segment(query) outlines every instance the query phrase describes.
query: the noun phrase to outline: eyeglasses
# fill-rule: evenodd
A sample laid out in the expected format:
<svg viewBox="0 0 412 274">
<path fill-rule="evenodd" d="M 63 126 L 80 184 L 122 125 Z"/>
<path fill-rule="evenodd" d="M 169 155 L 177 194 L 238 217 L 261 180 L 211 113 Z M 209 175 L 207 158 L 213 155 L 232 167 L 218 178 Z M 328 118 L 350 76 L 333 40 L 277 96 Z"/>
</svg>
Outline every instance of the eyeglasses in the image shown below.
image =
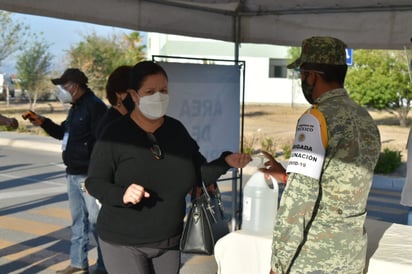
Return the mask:
<svg viewBox="0 0 412 274">
<path fill-rule="evenodd" d="M 159 145 L 158 145 L 156 137 L 151 133 L 147 133 L 148 140 L 150 141 L 151 145 L 150 150 L 152 153 L 155 159 L 159 160 L 164 158 L 163 152 L 162 151 Z"/>
<path fill-rule="evenodd" d="M 299 73 L 306 72 L 310 72 L 312 71 L 317 73 L 324 74 L 324 72 L 322 71 L 315 70 L 309 69 L 295 68 L 294 70 Z"/>
</svg>

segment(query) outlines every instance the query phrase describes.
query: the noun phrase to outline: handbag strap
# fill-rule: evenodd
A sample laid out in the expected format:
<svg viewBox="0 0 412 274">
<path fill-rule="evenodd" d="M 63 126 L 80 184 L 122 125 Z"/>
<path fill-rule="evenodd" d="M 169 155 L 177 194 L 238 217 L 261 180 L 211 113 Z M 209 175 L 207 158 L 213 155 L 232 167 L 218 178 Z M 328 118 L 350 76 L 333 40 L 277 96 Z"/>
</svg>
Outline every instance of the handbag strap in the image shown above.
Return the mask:
<svg viewBox="0 0 412 274">
<path fill-rule="evenodd" d="M 210 213 L 210 215 L 216 224 L 217 220 L 215 216 L 216 213 L 214 204 L 212 203 L 212 199 L 210 195 L 204 182 L 203 180 L 201 185 L 202 191 L 202 193 L 200 197 L 196 197 L 195 193 L 196 193 L 197 186 L 193 186 L 192 195 L 191 200 L 192 202 L 197 199 L 202 199 L 204 202 L 205 207 Z M 215 187 L 214 196 L 216 198 L 218 206 L 219 206 L 218 214 L 220 214 L 222 219 L 224 216 L 224 210 L 223 203 L 221 197 L 221 193 L 216 183 Z"/>
<path fill-rule="evenodd" d="M 220 209 L 221 216 L 223 219 L 224 211 L 224 207 L 223 205 L 221 193 L 219 188 L 216 184 L 215 192 L 214 194 L 218 203 L 218 205 Z"/>
<path fill-rule="evenodd" d="M 206 209 L 210 212 L 214 222 L 216 222 L 217 221 L 215 217 L 214 216 L 215 212 L 214 210 L 214 206 L 212 205 L 211 198 L 208 192 L 205 184 L 203 180 L 202 183 L 202 188 L 203 192 L 202 195 L 204 198 L 206 202 Z"/>
</svg>

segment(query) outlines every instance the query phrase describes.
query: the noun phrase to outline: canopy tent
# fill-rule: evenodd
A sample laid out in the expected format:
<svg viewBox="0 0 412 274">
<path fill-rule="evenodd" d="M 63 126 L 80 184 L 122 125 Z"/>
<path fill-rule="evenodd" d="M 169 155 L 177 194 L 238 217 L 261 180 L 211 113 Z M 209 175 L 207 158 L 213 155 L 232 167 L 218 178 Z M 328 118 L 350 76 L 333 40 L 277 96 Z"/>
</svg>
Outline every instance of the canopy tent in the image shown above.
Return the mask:
<svg viewBox="0 0 412 274">
<path fill-rule="evenodd" d="M 293 46 L 300 46 L 301 41 L 308 37 L 316 35 L 325 35 L 332 36 L 342 39 L 352 48 L 387 49 L 401 49 L 410 44 L 412 35 L 412 0 L 382 0 L 378 1 L 364 0 L 290 0 L 286 1 L 266 0 L 141 0 L 24 0 L 0 0 L 0 9 L 15 12 L 73 20 L 126 28 L 139 31 L 156 32 L 214 39 L 233 42 L 237 45 L 241 43 L 260 43 Z"/>
<path fill-rule="evenodd" d="M 402 49 L 406 46 L 410 46 L 412 34 L 412 0 L 382 0 L 376 1 L 364 0 L 211 0 L 71 0 L 0 0 L 0 10 L 79 21 L 126 28 L 138 31 L 155 32 L 215 39 L 235 43 L 235 60 L 238 60 L 238 48 L 240 43 L 259 43 L 290 46 L 300 46 L 302 40 L 311 36 L 332 36 L 342 39 L 351 48 L 386 49 Z M 232 193 L 232 229 L 235 228 L 235 208 L 237 201 L 236 191 Z M 242 201 L 242 183 L 240 186 L 239 209 Z M 234 179 L 233 189 L 237 189 Z"/>
</svg>

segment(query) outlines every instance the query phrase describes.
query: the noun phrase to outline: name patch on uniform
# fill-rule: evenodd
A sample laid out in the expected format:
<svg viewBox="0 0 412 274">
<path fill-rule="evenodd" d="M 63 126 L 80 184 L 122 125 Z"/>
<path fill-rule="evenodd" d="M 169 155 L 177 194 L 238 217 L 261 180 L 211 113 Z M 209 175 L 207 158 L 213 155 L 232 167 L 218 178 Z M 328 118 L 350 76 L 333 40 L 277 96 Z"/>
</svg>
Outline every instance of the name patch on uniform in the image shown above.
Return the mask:
<svg viewBox="0 0 412 274">
<path fill-rule="evenodd" d="M 287 173 L 296 173 L 311 177 L 315 179 L 319 179 L 321 174 L 323 164 L 325 155 L 325 143 L 322 139 L 322 130 L 326 130 L 326 124 L 322 127 L 317 117 L 316 117 L 310 113 L 305 113 L 300 118 L 297 125 L 295 139 L 290 158 L 287 167 Z"/>
</svg>

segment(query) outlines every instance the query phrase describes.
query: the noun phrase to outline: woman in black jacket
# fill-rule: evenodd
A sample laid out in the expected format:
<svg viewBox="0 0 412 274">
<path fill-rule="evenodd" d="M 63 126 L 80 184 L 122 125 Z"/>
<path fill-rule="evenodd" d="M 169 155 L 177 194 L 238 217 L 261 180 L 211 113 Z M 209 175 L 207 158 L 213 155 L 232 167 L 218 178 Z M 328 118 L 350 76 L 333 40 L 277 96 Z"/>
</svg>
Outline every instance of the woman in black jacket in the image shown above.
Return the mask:
<svg viewBox="0 0 412 274">
<path fill-rule="evenodd" d="M 175 274 L 179 272 L 180 263 L 179 240 L 183 227 L 186 205 L 185 197 L 195 185 L 201 183 L 202 179 L 208 184 L 213 183 L 231 167 L 241 168 L 251 161 L 250 155 L 238 153 L 225 152 L 217 159 L 208 163 L 200 152 L 197 143 L 189 134 L 181 122 L 165 114 L 168 102 L 168 84 L 166 72 L 156 63 L 144 60 L 133 67 L 130 78 L 129 91 L 136 106 L 132 112 L 108 126 L 93 152 L 89 175 L 85 185 L 88 191 L 102 203 L 97 225 L 99 237 L 101 241 L 104 260 L 109 273 L 148 273 Z"/>
</svg>

